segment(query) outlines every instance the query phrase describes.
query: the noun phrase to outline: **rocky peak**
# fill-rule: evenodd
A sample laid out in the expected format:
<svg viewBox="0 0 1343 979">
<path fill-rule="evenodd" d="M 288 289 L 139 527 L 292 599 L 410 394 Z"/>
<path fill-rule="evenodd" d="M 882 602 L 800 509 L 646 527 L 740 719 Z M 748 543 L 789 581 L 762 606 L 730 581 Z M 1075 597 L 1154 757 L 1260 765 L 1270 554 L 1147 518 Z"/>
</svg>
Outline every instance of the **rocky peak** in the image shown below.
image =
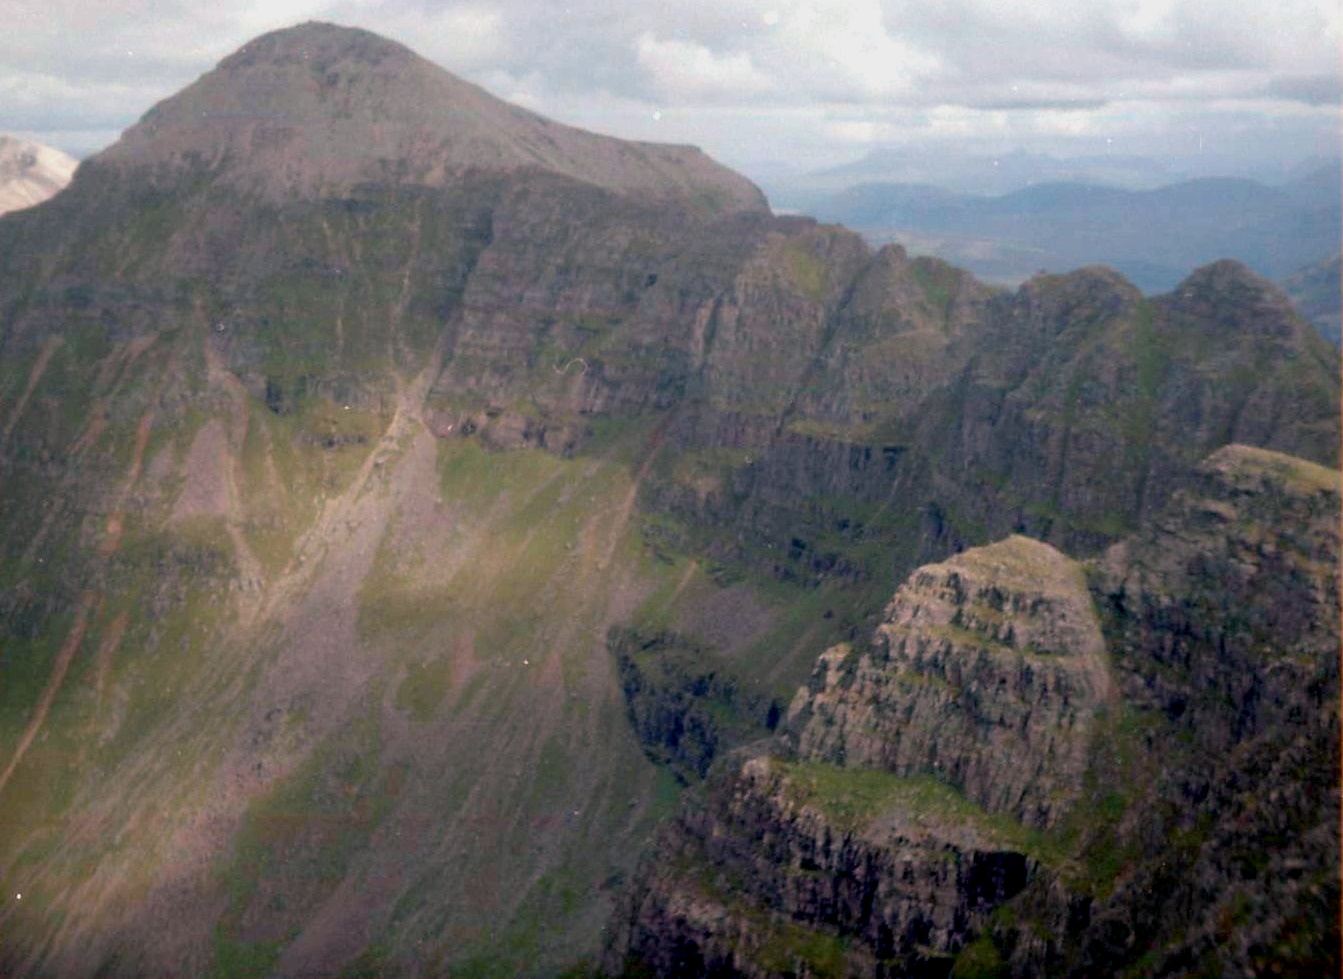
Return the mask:
<svg viewBox="0 0 1343 979">
<path fill-rule="evenodd" d="M 1233 259 L 1222 259 L 1196 268 L 1176 287 L 1175 294 L 1182 297 L 1207 296 L 1228 290 L 1235 292 L 1262 292 L 1272 288 L 1271 283 L 1256 273 L 1243 263 Z"/>
<path fill-rule="evenodd" d="M 1081 567 L 1048 545 L 1018 535 L 917 570 L 895 595 L 868 651 L 836 647 L 824 655 L 810 685 L 799 692 L 789 716 L 801 724 L 797 750 L 804 759 L 880 768 L 901 776 L 931 774 L 947 781 L 990 811 L 1009 812 L 1031 825 L 1055 824 L 1080 785 L 1094 715 L 1113 696 L 1104 644 Z"/>
<path fill-rule="evenodd" d="M 369 31 L 316 21 L 309 21 L 290 28 L 278 30 L 256 37 L 222 60 L 218 67 L 220 71 L 234 72 L 265 65 L 301 65 L 321 72 L 338 63 L 357 64 L 374 67 L 389 63 L 413 64 L 421 59 L 407 47 Z"/>
<path fill-rule="evenodd" d="M 1237 578 L 1255 574 L 1266 561 L 1294 552 L 1311 565 L 1329 564 L 1337 532 L 1332 517 L 1337 513 L 1339 489 L 1339 472 L 1300 458 L 1253 446 L 1232 444 L 1215 451 L 1196 469 L 1191 483 L 1138 537 L 1112 546 L 1099 565 L 1107 575 L 1118 575 L 1116 568 L 1125 567 L 1134 579 L 1159 579 L 1161 592 L 1172 595 L 1200 580 L 1186 568 L 1191 554 L 1198 551 L 1232 556 Z"/>
<path fill-rule="evenodd" d="M 1279 288 L 1238 261 L 1227 259 L 1197 268 L 1177 286 L 1172 295 L 1172 309 L 1188 320 L 1196 320 L 1222 334 L 1266 335 L 1287 337 L 1300 332 L 1300 326 L 1288 298 Z"/>
<path fill-rule="evenodd" d="M 900 245 L 886 245 L 879 250 L 855 279 L 846 302 L 845 314 L 854 325 L 887 335 L 921 329 L 952 333 L 962 324 L 970 307 L 985 301 L 994 292 L 963 271 L 934 258 L 920 257 L 912 260 Z"/>
<path fill-rule="evenodd" d="M 1232 444 L 1215 451 L 1198 469 L 1206 481 L 1220 485 L 1236 494 L 1268 495 L 1303 500 L 1326 498 L 1324 502 L 1332 507 L 1334 501 L 1328 498 L 1339 494 L 1339 475 L 1337 471 L 1287 454 L 1249 445 Z"/>
<path fill-rule="evenodd" d="M 1065 325 L 1092 324 L 1112 319 L 1134 308 L 1143 298 L 1140 290 L 1115 270 L 1102 266 L 1089 266 L 1063 274 L 1039 274 L 1022 285 L 1014 300 L 1031 322 L 1050 331 Z"/>
<path fill-rule="evenodd" d="M 161 178 L 188 168 L 222 172 L 231 183 L 272 197 L 332 193 L 366 181 L 443 186 L 469 172 L 514 173 L 527 170 L 555 173 L 614 191 L 656 200 L 674 200 L 712 211 L 766 210 L 764 197 L 751 182 L 716 163 L 694 147 L 626 142 L 562 125 L 505 102 L 447 72 L 400 45 L 367 32 L 318 22 L 266 34 L 243 47 L 184 91 L 158 104 L 97 160 L 101 163 L 150 169 Z"/>
<path fill-rule="evenodd" d="M 927 566 L 916 573 L 908 590 L 897 596 L 888 609 L 882 631 L 887 637 L 902 630 L 954 627 L 979 634 L 985 642 L 1042 655 L 1064 655 L 1094 652 L 1101 642 L 1089 609 L 1081 567 L 1048 545 L 1018 534 L 1002 541 L 962 553 L 942 563 Z"/>
<path fill-rule="evenodd" d="M 1109 618 L 1124 625 L 1115 642 L 1129 698 L 1158 708 L 1189 729 L 1215 753 L 1257 732 L 1300 723 L 1304 690 L 1337 685 L 1339 473 L 1299 458 L 1246 445 L 1228 445 L 1208 457 L 1188 486 L 1136 536 L 1111 547 L 1098 563 L 1096 581 Z"/>
</svg>

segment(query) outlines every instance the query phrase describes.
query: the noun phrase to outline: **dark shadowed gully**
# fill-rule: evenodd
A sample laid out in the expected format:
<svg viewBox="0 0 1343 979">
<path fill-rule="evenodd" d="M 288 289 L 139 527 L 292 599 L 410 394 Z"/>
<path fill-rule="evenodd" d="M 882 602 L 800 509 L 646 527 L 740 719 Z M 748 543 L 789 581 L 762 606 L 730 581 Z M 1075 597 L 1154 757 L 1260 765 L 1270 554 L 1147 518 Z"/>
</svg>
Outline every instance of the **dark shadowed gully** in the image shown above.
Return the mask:
<svg viewBox="0 0 1343 979">
<path fill-rule="evenodd" d="M 1154 299 L 1103 267 L 1038 278 L 1004 293 L 945 263 L 869 246 L 845 228 L 771 215 L 758 189 L 691 148 L 625 143 L 557 125 L 501 102 L 373 34 L 313 23 L 258 38 L 147 116 L 49 202 L 0 221 L 0 974 L 26 977 L 667 975 L 728 976 L 1328 975 L 1338 964 L 1338 357 L 1269 284 L 1231 261 L 1206 266 Z"/>
</svg>

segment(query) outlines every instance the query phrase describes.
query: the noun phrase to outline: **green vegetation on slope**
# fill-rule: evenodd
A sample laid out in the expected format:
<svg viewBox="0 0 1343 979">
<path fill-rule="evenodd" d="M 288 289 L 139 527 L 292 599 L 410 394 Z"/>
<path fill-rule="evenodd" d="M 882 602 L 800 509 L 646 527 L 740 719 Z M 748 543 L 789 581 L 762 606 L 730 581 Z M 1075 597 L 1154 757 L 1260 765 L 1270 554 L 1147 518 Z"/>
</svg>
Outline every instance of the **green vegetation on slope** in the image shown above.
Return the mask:
<svg viewBox="0 0 1343 979">
<path fill-rule="evenodd" d="M 842 832 L 860 832 L 884 815 L 937 829 L 939 833 L 953 832 L 957 825 L 982 837 L 982 845 L 1015 849 L 1042 860 L 1057 860 L 1059 853 L 1045 834 L 1025 827 L 1010 816 L 984 810 L 948 784 L 930 775 L 897 776 L 878 769 L 845 767 L 823 762 L 772 762 L 784 774 L 784 793 L 798 806 L 814 806 Z"/>
</svg>

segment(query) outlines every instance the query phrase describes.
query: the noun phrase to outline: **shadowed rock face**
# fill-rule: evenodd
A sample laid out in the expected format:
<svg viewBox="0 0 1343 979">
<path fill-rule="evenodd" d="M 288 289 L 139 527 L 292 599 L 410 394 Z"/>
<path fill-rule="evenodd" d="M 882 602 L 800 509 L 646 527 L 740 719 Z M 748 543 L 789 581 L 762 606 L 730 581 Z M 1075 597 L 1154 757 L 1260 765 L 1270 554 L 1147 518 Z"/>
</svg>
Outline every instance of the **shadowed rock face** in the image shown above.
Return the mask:
<svg viewBox="0 0 1343 979">
<path fill-rule="evenodd" d="M 1112 886 L 1085 896 L 1039 887 L 1021 905 L 1044 926 L 1035 936 L 1011 927 L 1000 935 L 1015 972 L 1083 975 L 1117 971 L 1134 960 L 1156 976 L 1211 969 L 1232 973 L 1332 974 L 1338 967 L 1338 604 L 1338 474 L 1280 454 L 1231 445 L 1210 456 L 1193 483 L 1150 528 L 1109 550 L 1098 563 L 1093 586 L 1121 690 L 1138 727 L 1136 764 L 1129 768 L 1131 807 L 1104 842 L 1120 868 Z"/>
<path fill-rule="evenodd" d="M 1208 458 L 1192 484 L 1142 532 L 1108 550 L 1087 571 L 1036 541 L 1013 538 L 917 571 L 897 594 L 868 647 L 827 650 L 790 712 L 793 737 L 732 757 L 707 786 L 702 806 L 688 806 L 664 832 L 618 916 L 606 964 L 613 972 L 700 975 L 954 974 L 988 967 L 993 975 L 1185 974 L 1195 966 L 1248 974 L 1267 969 L 1328 974 L 1337 968 L 1338 536 L 1339 474 L 1293 457 L 1231 445 Z"/>
<path fill-rule="evenodd" d="M 1155 782 L 1143 772 L 1109 776 L 1094 758 L 1118 738 L 1106 691 L 1134 684 L 1113 665 L 1108 689 L 1074 560 L 1096 555 L 1161 513 L 1206 455 L 1233 438 L 1333 464 L 1339 448 L 1334 356 L 1260 279 L 1231 264 L 1197 273 L 1185 293 L 1149 300 L 1103 268 L 1041 278 L 1005 295 L 942 263 L 869 247 L 845 229 L 769 215 L 751 186 L 689 151 L 626 144 L 561 128 L 514 110 L 366 33 L 308 24 L 259 39 L 153 113 L 49 203 L 0 220 L 0 869 L 0 884 L 25 898 L 1 904 L 0 972 L 59 975 L 550 973 L 591 958 L 639 853 L 687 783 L 710 773 L 708 823 L 675 822 L 736 871 L 706 884 L 721 907 L 757 872 L 779 882 L 742 897 L 750 908 L 790 908 L 819 931 L 791 931 L 773 911 L 726 916 L 773 958 L 828 931 L 818 900 L 840 908 L 877 956 L 935 970 L 1013 894 L 1032 900 L 1063 845 L 1132 833 L 1101 785 Z M 822 651 L 843 644 L 786 736 L 807 752 L 764 754 L 740 794 L 721 752 L 768 729 Z M 1153 691 L 1143 710 L 1217 714 L 1158 667 L 1133 667 Z M 773 821 L 779 853 L 806 854 L 797 874 L 773 871 L 735 841 Z M 1224 677 L 1219 688 L 1240 706 L 1274 703 L 1265 684 Z M 1036 947 L 1024 932 L 997 953 L 1030 964 L 1081 946 Z M 662 637 L 626 661 L 619 636 Z M 1113 661 L 1119 653 L 1104 601 L 1099 622 Z M 903 712 L 946 736 L 892 723 Z"/>
<path fill-rule="evenodd" d="M 1021 892 L 1036 869 L 1035 860 L 1014 849 L 973 810 L 924 812 L 900 807 L 900 800 L 939 795 L 936 785 L 895 780 L 882 784 L 868 774 L 759 756 L 742 762 L 732 776 L 712 781 L 701 806 L 687 807 L 658 840 L 655 863 L 647 866 L 631 890 L 628 919 L 618 913 L 610 972 L 649 970 L 656 975 L 802 975 L 945 974 L 965 935 L 982 929 L 993 909 Z"/>
</svg>

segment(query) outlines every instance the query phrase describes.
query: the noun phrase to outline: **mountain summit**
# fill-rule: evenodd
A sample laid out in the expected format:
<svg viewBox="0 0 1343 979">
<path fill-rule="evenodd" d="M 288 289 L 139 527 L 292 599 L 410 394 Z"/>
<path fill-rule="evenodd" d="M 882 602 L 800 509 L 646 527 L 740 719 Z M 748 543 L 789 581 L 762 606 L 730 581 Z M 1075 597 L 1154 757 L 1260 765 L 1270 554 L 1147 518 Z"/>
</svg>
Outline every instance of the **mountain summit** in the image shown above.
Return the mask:
<svg viewBox="0 0 1343 979">
<path fill-rule="evenodd" d="M 768 206 L 758 188 L 693 147 L 622 141 L 556 123 L 499 99 L 427 61 L 401 45 L 365 31 L 315 22 L 269 33 L 250 42 L 182 92 L 158 104 L 99 158 L 101 162 L 175 169 L 189 166 L 226 171 L 233 181 L 271 196 L 323 191 L 374 181 L 440 186 L 469 171 L 510 172 L 537 170 L 560 174 L 620 193 L 692 203 L 715 211 L 763 210 Z"/>
<path fill-rule="evenodd" d="M 0 135 L 0 214 L 36 205 L 63 189 L 70 180 L 77 166 L 77 161 L 60 151 L 50 147 L 5 135 Z"/>
</svg>

